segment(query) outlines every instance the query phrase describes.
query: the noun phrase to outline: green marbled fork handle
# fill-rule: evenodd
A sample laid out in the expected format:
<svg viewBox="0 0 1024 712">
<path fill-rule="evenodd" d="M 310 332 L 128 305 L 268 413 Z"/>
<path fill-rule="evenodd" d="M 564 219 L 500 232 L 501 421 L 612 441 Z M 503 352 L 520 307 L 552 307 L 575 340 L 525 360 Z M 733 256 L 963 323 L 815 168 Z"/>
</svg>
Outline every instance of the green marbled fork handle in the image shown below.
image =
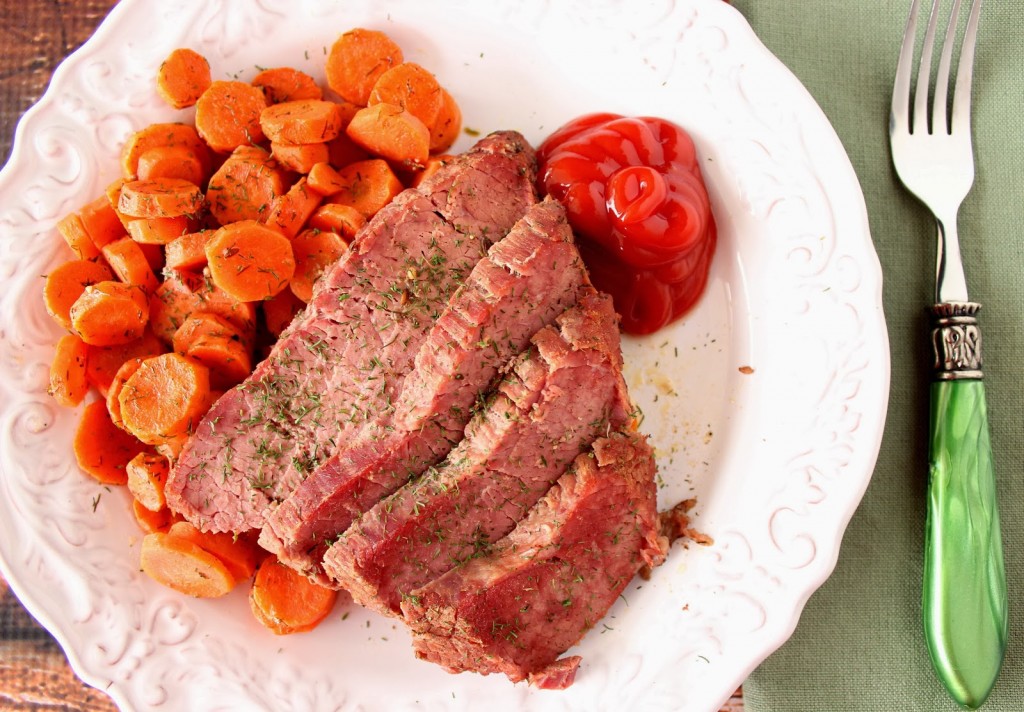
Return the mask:
<svg viewBox="0 0 1024 712">
<path fill-rule="evenodd" d="M 1000 671 L 1008 634 L 1007 593 L 985 393 L 981 369 L 981 336 L 975 316 L 981 305 L 971 302 L 937 304 L 932 309 L 936 380 L 931 385 L 930 456 L 923 596 L 924 624 L 929 651 L 937 673 L 956 700 L 968 709 L 976 709 L 986 700 Z"/>
</svg>

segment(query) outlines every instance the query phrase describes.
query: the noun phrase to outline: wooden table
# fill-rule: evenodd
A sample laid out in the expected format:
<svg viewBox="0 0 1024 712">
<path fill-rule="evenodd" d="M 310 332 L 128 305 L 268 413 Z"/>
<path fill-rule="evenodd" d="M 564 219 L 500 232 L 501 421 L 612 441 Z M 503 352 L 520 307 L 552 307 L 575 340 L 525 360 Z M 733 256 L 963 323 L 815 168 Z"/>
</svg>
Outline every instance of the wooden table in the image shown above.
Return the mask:
<svg viewBox="0 0 1024 712">
<path fill-rule="evenodd" d="M 43 0 L 26 0 L 16 5 L 7 1 L 0 9 L 0 27 L 7 27 L 8 39 L 0 56 L 0 151 L 6 164 L 17 120 L 43 93 L 55 67 L 86 40 L 117 0 L 69 0 L 62 2 Z M 82 683 L 73 673 L 62 650 L 54 640 L 24 609 L 0 577 L 0 709 L 13 712 L 52 710 L 59 709 L 68 712 L 105 712 L 117 709 L 105 694 Z M 738 690 L 721 712 L 743 712 L 742 691 Z"/>
</svg>

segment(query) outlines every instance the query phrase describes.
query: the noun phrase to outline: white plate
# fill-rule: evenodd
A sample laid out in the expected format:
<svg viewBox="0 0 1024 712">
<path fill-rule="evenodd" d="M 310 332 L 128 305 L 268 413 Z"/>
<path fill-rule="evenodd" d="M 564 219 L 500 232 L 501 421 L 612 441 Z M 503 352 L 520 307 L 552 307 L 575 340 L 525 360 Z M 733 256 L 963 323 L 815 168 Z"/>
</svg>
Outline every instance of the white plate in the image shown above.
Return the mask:
<svg viewBox="0 0 1024 712">
<path fill-rule="evenodd" d="M 834 567 L 842 534 L 869 480 L 881 438 L 890 374 L 878 268 L 861 193 L 846 154 L 825 117 L 796 79 L 760 44 L 738 12 L 718 0 L 565 2 L 364 0 L 328 3 L 315 0 L 124 0 L 87 44 L 59 67 L 45 96 L 21 121 L 11 161 L 0 178 L 0 564 L 14 591 L 63 644 L 77 673 L 128 709 L 193 710 L 477 709 L 502 710 L 604 709 L 713 710 L 792 632 L 804 603 Z M 48 365 L 59 330 L 43 311 L 40 276 L 68 255 L 53 227 L 60 217 L 98 195 L 118 174 L 118 149 L 130 131 L 152 122 L 191 118 L 160 104 L 152 82 L 160 61 L 176 46 L 191 46 L 210 58 L 215 77 L 251 77 L 259 66 L 293 65 L 321 77 L 325 50 L 340 33 L 356 25 L 385 29 L 414 60 L 435 71 L 462 104 L 467 126 L 482 131 L 516 128 L 536 143 L 570 117 L 596 110 L 671 118 L 689 129 L 697 143 L 720 227 L 720 245 L 706 298 L 683 323 L 645 340 L 627 340 L 628 376 L 660 455 L 662 505 L 697 496 L 696 526 L 716 540 L 711 547 L 677 545 L 650 582 L 636 582 L 578 648 L 584 659 L 576 684 L 565 692 L 537 691 L 495 676 L 452 675 L 414 658 L 403 626 L 357 609 L 338 612 L 312 634 L 280 638 L 270 635 L 249 615 L 244 589 L 218 601 L 193 601 L 162 588 L 137 572 L 139 536 L 123 493 L 97 486 L 79 472 L 69 449 L 77 413 L 57 407 L 45 393 Z"/>
</svg>

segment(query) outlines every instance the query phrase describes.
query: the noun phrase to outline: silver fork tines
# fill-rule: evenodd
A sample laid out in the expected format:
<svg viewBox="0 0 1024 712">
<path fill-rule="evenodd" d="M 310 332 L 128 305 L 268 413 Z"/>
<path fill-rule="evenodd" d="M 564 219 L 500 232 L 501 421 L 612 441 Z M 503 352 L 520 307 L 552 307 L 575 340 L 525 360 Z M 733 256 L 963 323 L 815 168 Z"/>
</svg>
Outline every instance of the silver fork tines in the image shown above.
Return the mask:
<svg viewBox="0 0 1024 712">
<path fill-rule="evenodd" d="M 923 43 L 912 107 L 910 102 L 912 73 L 920 1 L 914 0 L 907 22 L 895 80 L 890 120 L 890 141 L 894 166 L 903 184 L 931 210 L 937 220 L 939 235 L 936 290 L 937 302 L 968 302 L 967 289 L 960 253 L 956 222 L 959 207 L 975 180 L 971 136 L 971 91 L 974 54 L 981 0 L 973 0 L 961 47 L 951 113 L 948 108 L 948 84 L 962 0 L 953 0 L 939 61 L 932 100 L 929 108 L 929 93 L 933 49 L 942 1 L 933 0 Z"/>
</svg>

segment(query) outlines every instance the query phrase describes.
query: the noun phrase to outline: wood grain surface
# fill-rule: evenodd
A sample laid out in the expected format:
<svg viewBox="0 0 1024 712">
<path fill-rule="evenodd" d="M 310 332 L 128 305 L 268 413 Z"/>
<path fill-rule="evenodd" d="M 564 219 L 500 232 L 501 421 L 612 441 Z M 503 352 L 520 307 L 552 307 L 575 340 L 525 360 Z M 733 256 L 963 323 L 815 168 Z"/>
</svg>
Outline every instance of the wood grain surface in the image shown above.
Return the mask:
<svg viewBox="0 0 1024 712">
<path fill-rule="evenodd" d="M 7 37 L 0 54 L 0 152 L 7 163 L 18 119 L 43 93 L 56 66 L 87 39 L 115 4 L 117 0 L 1 0 L 0 5 L 0 28 L 5 28 Z M 117 709 L 107 695 L 82 683 L 72 671 L 63 652 L 52 636 L 27 613 L 4 580 L 0 577 L 0 710 L 7 712 L 49 711 L 76 712 L 109 712 Z M 720 712 L 744 712 L 742 691 L 738 690 Z"/>
</svg>

